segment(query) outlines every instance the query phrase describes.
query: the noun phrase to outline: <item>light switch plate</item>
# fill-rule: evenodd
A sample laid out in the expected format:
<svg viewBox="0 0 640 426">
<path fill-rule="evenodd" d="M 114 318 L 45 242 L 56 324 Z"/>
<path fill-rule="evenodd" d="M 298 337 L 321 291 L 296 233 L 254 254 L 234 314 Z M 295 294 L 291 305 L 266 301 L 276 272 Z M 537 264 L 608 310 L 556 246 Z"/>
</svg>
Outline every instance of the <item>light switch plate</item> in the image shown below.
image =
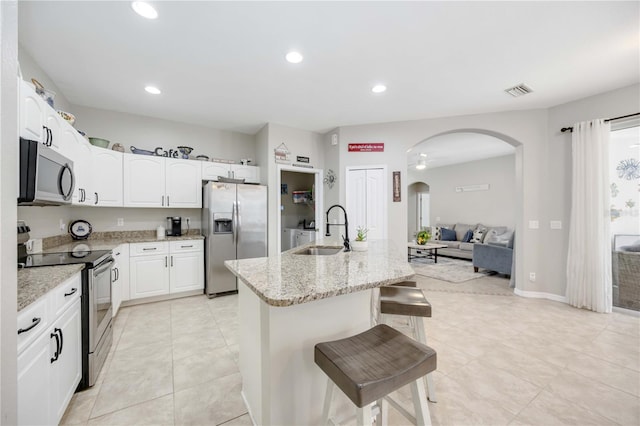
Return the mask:
<svg viewBox="0 0 640 426">
<path fill-rule="evenodd" d="M 553 220 L 555 221 L 550 221 L 550 228 L 556 230 L 562 229 L 562 222 L 557 220 Z"/>
<path fill-rule="evenodd" d="M 530 220 L 529 223 L 529 229 L 539 229 L 539 221 L 535 220 Z"/>
</svg>

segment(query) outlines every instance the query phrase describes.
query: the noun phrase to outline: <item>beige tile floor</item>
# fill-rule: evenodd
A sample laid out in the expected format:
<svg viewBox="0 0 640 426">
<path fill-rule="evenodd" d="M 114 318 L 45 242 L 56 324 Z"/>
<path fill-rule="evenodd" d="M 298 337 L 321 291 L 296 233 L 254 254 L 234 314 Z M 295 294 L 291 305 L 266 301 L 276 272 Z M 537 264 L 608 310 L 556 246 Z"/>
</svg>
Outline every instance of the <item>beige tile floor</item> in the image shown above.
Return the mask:
<svg viewBox="0 0 640 426">
<path fill-rule="evenodd" d="M 460 284 L 452 284 L 418 276 L 419 285 L 425 289 L 434 311 L 433 318 L 425 320 L 429 344 L 438 352 L 438 370 L 434 373 L 439 402 L 429 404 L 434 425 L 640 425 L 640 318 L 615 313 L 607 315 L 578 310 L 557 302 L 517 297 L 507 291 L 508 281 L 499 277 L 486 277 Z M 114 344 L 96 386 L 74 396 L 63 419 L 62 424 L 117 425 L 249 425 L 250 421 L 240 395 L 241 379 L 238 372 L 237 315 L 237 295 L 210 299 L 200 296 L 121 309 L 114 323 Z M 390 412 L 390 424 L 407 424 L 397 413 Z M 398 393 L 400 401 L 409 402 L 408 389 L 401 389 Z"/>
</svg>

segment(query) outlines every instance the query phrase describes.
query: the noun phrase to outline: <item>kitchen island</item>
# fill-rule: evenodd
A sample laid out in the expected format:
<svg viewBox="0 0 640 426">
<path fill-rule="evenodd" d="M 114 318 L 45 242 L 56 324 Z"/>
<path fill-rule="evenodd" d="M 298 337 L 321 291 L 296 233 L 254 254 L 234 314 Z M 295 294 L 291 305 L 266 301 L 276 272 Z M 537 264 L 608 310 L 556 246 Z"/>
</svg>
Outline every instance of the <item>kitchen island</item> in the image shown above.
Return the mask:
<svg viewBox="0 0 640 426">
<path fill-rule="evenodd" d="M 388 241 L 370 241 L 367 252 L 341 252 L 327 255 L 312 255 L 296 254 L 312 246 L 328 245 L 339 246 L 335 241 L 325 241 L 294 248 L 278 255 L 262 258 L 226 261 L 224 265 L 239 278 L 239 343 L 240 347 L 239 366 L 243 381 L 242 395 L 255 425 L 288 425 L 319 424 L 327 378 L 314 363 L 313 350 L 316 343 L 342 338 L 364 331 L 370 327 L 372 289 L 409 279 L 415 274 L 406 260 L 405 253 Z M 342 409 L 354 409 L 345 396 L 335 396 Z"/>
</svg>

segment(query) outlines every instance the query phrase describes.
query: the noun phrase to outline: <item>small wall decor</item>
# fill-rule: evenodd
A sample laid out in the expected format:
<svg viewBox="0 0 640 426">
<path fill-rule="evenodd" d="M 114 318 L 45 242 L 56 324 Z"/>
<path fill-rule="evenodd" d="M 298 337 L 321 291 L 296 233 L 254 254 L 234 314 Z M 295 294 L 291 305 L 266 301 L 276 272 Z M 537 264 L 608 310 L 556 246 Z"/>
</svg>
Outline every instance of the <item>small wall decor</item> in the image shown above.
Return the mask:
<svg viewBox="0 0 640 426">
<path fill-rule="evenodd" d="M 348 152 L 384 152 L 384 143 L 348 143 Z"/>
<path fill-rule="evenodd" d="M 275 158 L 275 162 L 278 163 L 290 163 L 290 151 L 287 146 L 283 143 L 278 146 L 278 147 L 274 149 Z"/>
<path fill-rule="evenodd" d="M 391 174 L 393 174 L 393 202 L 400 202 L 401 200 L 401 180 L 400 171 L 395 171 Z"/>
<path fill-rule="evenodd" d="M 331 189 L 336 181 L 337 181 L 337 177 L 332 169 L 328 169 L 328 170 L 325 177 L 324 176 L 323 182 Z"/>
</svg>

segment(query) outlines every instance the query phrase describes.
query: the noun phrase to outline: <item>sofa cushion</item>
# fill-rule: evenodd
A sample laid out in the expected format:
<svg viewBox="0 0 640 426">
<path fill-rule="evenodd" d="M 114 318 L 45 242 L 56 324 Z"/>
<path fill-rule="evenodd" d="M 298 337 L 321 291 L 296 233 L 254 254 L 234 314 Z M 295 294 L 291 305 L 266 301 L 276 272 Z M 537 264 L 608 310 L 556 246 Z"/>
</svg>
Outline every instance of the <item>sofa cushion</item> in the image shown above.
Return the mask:
<svg viewBox="0 0 640 426">
<path fill-rule="evenodd" d="M 513 240 L 514 231 L 509 229 L 505 227 L 494 227 L 489 230 L 485 238 L 484 243 L 488 244 L 512 248 Z"/>
<path fill-rule="evenodd" d="M 469 243 L 470 242 L 472 237 L 473 237 L 473 232 L 470 228 L 466 233 L 461 241 L 461 242 L 465 243 Z"/>
<path fill-rule="evenodd" d="M 482 243 L 486 233 L 486 229 L 484 228 L 480 228 L 482 229 L 477 229 L 473 231 L 473 235 L 470 241 L 470 243 Z"/>
<path fill-rule="evenodd" d="M 456 223 L 454 229 L 456 233 L 456 240 L 459 241 L 463 241 L 467 231 L 473 229 L 473 225 L 458 223 Z"/>
<path fill-rule="evenodd" d="M 451 249 L 459 249 L 461 243 L 458 241 L 438 241 L 438 244 L 447 245 L 448 248 Z"/>
<path fill-rule="evenodd" d="M 441 228 L 454 229 L 454 225 L 452 224 L 436 223 L 436 226 Z"/>
<path fill-rule="evenodd" d="M 460 250 L 467 251 L 472 251 L 475 244 L 473 243 L 465 242 L 461 242 L 459 248 Z"/>
<path fill-rule="evenodd" d="M 442 236 L 442 241 L 457 241 L 456 235 L 456 231 L 451 229 L 443 228 L 441 228 Z"/>
</svg>

